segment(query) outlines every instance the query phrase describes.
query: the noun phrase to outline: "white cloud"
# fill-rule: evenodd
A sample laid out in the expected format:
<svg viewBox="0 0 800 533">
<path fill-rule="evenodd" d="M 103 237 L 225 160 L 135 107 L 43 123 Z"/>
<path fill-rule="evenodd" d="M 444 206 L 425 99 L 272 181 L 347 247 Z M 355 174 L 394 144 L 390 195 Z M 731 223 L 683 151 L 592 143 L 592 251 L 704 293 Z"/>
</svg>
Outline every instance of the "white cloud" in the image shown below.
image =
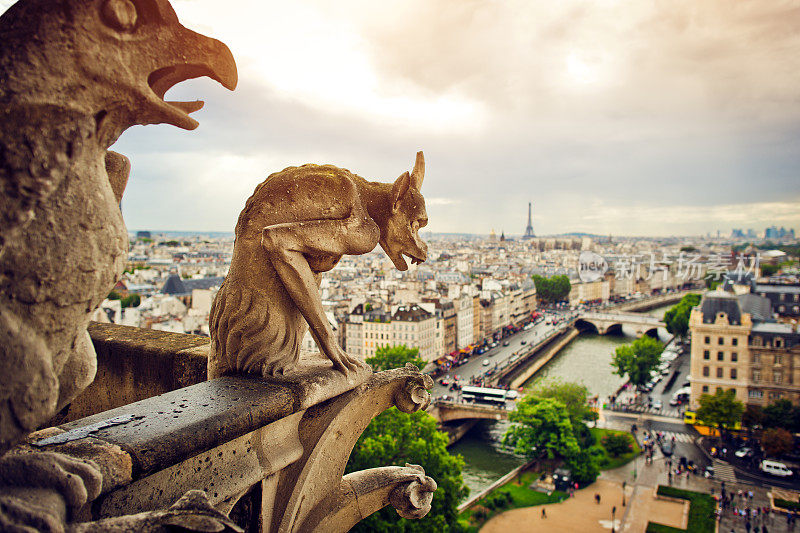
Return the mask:
<svg viewBox="0 0 800 533">
<path fill-rule="evenodd" d="M 271 172 L 304 162 L 333 163 L 371 179 L 392 180 L 413 163 L 413 152 L 424 148 L 429 167 L 422 193 L 427 195 L 431 230 L 486 233 L 493 227 L 514 234 L 525 229 L 527 201 L 534 201 L 534 228 L 539 234 L 578 231 L 620 234 L 702 233 L 744 226 L 759 229 L 774 223 L 800 226 L 795 207 L 800 196 L 800 96 L 800 7 L 795 0 L 732 2 L 721 0 L 654 2 L 631 0 L 532 2 L 528 0 L 362 0 L 232 1 L 176 0 L 172 3 L 184 25 L 228 43 L 237 59 L 241 81 L 236 93 L 228 93 L 209 82 L 190 82 L 172 92 L 206 99 L 199 130 L 188 133 L 165 127 L 128 131 L 115 148 L 131 157 L 134 170 L 122 204 L 129 227 L 229 230 L 253 187 Z"/>
</svg>

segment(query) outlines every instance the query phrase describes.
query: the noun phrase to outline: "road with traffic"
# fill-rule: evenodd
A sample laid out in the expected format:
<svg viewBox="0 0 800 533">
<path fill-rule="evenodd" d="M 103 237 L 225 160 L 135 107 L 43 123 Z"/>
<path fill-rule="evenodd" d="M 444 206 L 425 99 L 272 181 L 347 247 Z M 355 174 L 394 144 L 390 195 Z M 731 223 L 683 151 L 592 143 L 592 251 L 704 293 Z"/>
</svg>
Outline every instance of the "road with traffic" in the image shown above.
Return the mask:
<svg viewBox="0 0 800 533">
<path fill-rule="evenodd" d="M 561 319 L 558 325 L 546 324 L 547 320 L 542 320 L 527 330 L 522 330 L 517 333 L 508 336 L 497 342 L 497 346 L 492 348 L 480 355 L 475 354 L 462 366 L 452 367 L 446 374 L 438 376 L 435 380 L 435 385 L 431 393 L 434 399 L 444 396 L 457 397 L 457 391 L 450 391 L 450 385 L 441 385 L 440 380 L 444 379 L 451 384 L 456 375 L 460 385 L 470 385 L 470 378 L 484 376 L 488 370 L 496 369 L 501 366 L 518 352 L 523 351 L 530 345 L 536 343 L 552 332 L 564 328 L 567 314 L 560 314 L 548 313 L 547 318 L 555 316 Z M 488 361 L 488 365 L 484 365 L 484 361 Z M 503 345 L 508 342 L 507 346 Z"/>
</svg>

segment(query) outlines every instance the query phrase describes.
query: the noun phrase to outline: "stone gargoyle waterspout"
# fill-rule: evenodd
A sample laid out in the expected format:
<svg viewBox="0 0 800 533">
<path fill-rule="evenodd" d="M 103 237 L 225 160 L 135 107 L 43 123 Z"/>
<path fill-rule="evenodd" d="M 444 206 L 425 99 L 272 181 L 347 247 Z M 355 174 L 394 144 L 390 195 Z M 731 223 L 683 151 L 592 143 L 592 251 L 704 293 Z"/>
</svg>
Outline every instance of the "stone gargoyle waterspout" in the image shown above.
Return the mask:
<svg viewBox="0 0 800 533">
<path fill-rule="evenodd" d="M 20 457 L 5 452 L 54 415 L 94 379 L 97 357 L 86 330 L 90 317 L 122 273 L 128 241 L 119 206 L 131 166 L 126 158 L 107 149 L 130 126 L 163 123 L 193 130 L 198 123 L 188 115 L 202 106 L 202 102 L 167 102 L 163 98 L 166 91 L 180 81 L 207 75 L 231 90 L 237 85 L 237 67 L 225 44 L 184 28 L 167 0 L 19 0 L 0 17 L 0 376 L 0 454 L 5 454 L 0 465 L 0 522 L 5 530 L 13 520 L 54 523 L 70 515 L 67 510 L 95 497 L 102 481 L 97 464 L 54 453 Z M 66 505 L 52 504 L 39 493 L 41 507 L 25 505 L 24 498 L 51 487 L 59 487 Z"/>
</svg>

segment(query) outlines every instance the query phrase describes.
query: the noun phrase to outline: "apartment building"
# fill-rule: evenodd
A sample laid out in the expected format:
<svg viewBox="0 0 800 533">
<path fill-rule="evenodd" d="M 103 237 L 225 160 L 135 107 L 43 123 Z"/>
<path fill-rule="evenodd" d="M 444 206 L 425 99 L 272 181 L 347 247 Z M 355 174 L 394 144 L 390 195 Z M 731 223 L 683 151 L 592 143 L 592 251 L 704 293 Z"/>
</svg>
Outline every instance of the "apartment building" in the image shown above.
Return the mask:
<svg viewBox="0 0 800 533">
<path fill-rule="evenodd" d="M 472 296 L 473 314 L 473 342 L 477 343 L 483 338 L 482 333 L 482 307 L 479 294 L 475 294 Z"/>
<path fill-rule="evenodd" d="M 610 297 L 610 282 L 604 278 L 599 280 L 588 282 L 582 282 L 572 281 L 570 292 L 568 297 L 570 304 L 574 305 L 586 302 L 603 301 L 607 301 Z"/>
<path fill-rule="evenodd" d="M 752 329 L 750 341 L 750 382 L 748 390 L 748 402 L 761 405 L 767 405 L 779 399 L 788 399 L 795 404 L 800 404 L 800 334 L 797 333 L 797 324 L 771 323 L 756 323 Z"/>
<path fill-rule="evenodd" d="M 737 398 L 743 402 L 747 401 L 748 394 L 747 373 L 749 357 L 748 341 L 752 325 L 751 314 L 743 311 L 736 295 L 721 291 L 714 291 L 705 294 L 699 306 L 692 310 L 689 323 L 691 334 L 691 367 L 690 402 L 691 408 L 696 409 L 699 405 L 699 399 L 702 394 L 713 394 L 718 388 L 735 390 Z"/>
<path fill-rule="evenodd" d="M 737 295 L 731 292 L 714 291 L 705 294 L 698 307 L 692 311 L 689 323 L 692 341 L 691 358 L 691 388 L 690 403 L 692 408 L 698 408 L 700 396 L 705 393 L 712 394 L 719 388 L 736 390 L 736 397 L 744 403 L 764 406 L 784 397 L 796 404 L 800 403 L 800 335 L 797 331 L 797 324 L 782 323 L 775 320 L 770 299 L 761 295 L 748 293 Z"/>
<path fill-rule="evenodd" d="M 457 349 L 462 349 L 472 344 L 474 339 L 473 302 L 473 298 L 467 294 L 462 294 L 455 302 L 456 309 Z"/>
<path fill-rule="evenodd" d="M 411 347 L 418 347 L 420 356 L 424 361 L 429 362 L 434 360 L 442 354 L 437 354 L 434 347 L 435 333 L 435 316 L 416 304 L 399 306 L 392 316 L 391 321 L 394 334 L 394 344 L 405 344 Z"/>
</svg>

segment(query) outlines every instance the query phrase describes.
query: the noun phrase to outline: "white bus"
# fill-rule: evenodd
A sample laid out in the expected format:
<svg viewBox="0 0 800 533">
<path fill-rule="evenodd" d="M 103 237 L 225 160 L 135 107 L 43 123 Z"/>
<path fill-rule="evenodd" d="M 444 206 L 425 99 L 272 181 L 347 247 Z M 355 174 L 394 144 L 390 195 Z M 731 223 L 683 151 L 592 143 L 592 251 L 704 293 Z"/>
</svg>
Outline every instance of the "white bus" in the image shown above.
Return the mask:
<svg viewBox="0 0 800 533">
<path fill-rule="evenodd" d="M 507 400 L 516 400 L 518 396 L 517 391 L 482 387 L 468 386 L 463 386 L 461 390 L 462 398 L 467 401 L 471 401 L 483 403 L 488 403 L 505 404 Z"/>
</svg>

